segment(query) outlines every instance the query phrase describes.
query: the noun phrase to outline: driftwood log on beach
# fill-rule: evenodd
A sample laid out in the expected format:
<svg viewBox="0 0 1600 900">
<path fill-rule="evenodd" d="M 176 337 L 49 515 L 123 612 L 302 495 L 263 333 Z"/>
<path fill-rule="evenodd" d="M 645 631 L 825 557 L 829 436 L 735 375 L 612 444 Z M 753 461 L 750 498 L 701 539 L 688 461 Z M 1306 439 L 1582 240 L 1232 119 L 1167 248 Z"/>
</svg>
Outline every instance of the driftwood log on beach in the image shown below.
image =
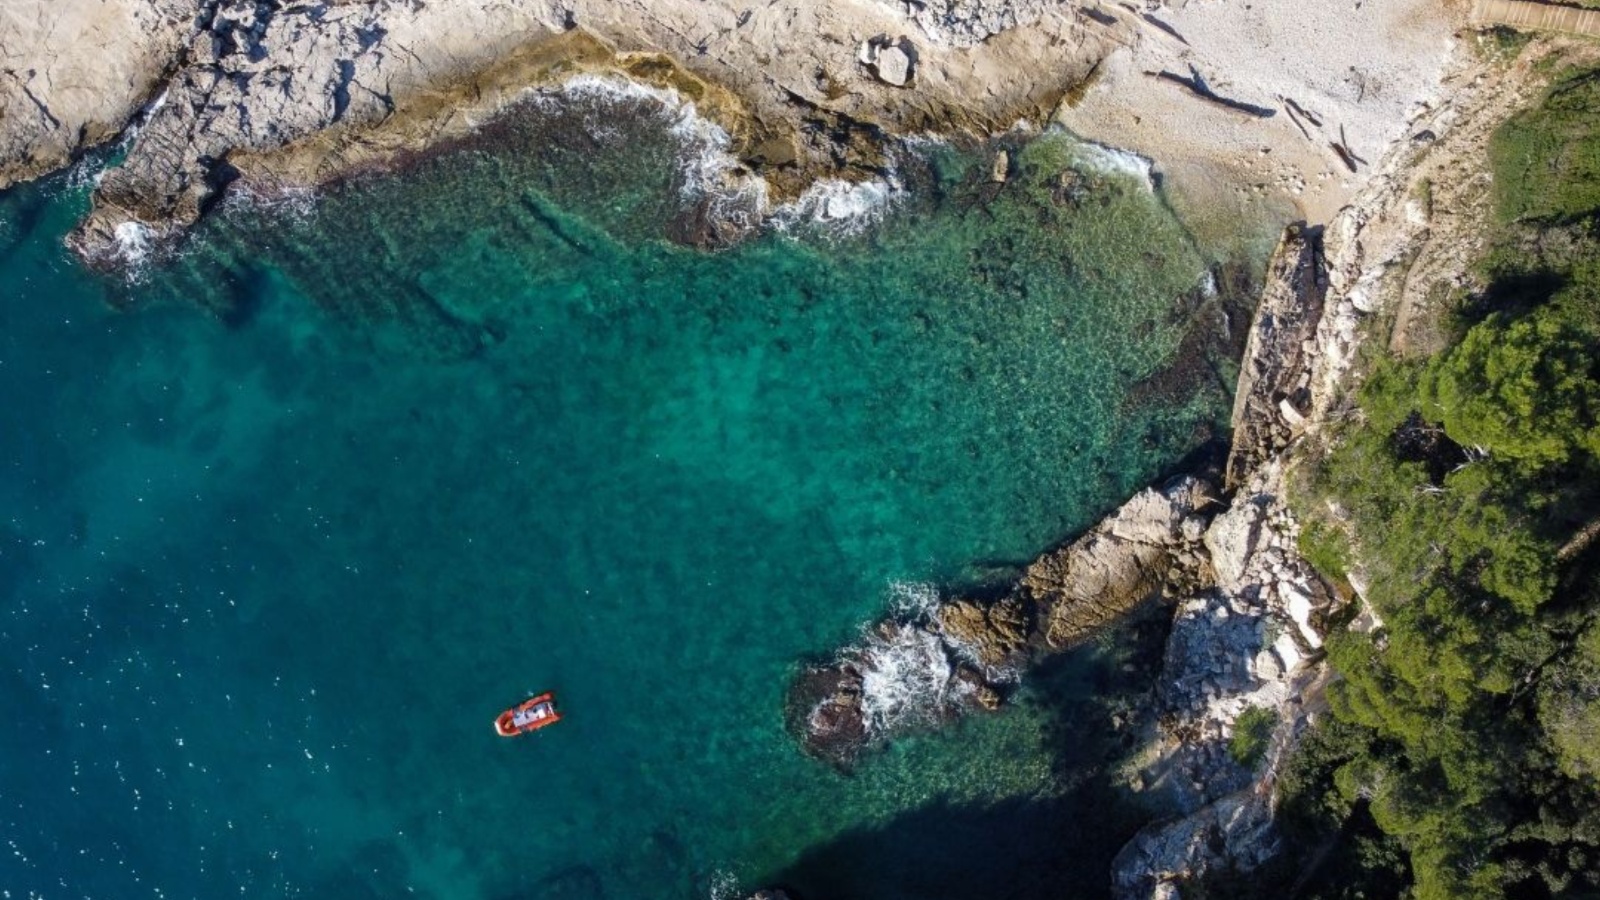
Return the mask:
<svg viewBox="0 0 1600 900">
<path fill-rule="evenodd" d="M 1146 74 L 1157 79 L 1172 82 L 1182 86 L 1204 101 L 1215 104 L 1227 109 L 1245 114 L 1255 118 L 1270 118 L 1276 115 L 1276 110 L 1222 96 L 1214 92 L 1196 69 L 1190 66 L 1191 75 L 1187 77 L 1165 70 L 1157 72 L 1146 72 Z"/>
</svg>

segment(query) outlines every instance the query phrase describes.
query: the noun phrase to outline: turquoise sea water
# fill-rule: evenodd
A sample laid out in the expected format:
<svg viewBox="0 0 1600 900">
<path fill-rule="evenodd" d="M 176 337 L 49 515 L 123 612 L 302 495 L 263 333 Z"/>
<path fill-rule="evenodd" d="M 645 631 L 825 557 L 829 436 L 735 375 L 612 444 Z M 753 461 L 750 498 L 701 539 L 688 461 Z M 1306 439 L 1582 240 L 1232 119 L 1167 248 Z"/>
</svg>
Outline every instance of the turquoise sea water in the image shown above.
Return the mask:
<svg viewBox="0 0 1600 900">
<path fill-rule="evenodd" d="M 0 898 L 700 898 L 780 881 L 808 899 L 1103 896 L 1107 859 L 1135 822 L 1116 811 L 1099 762 L 1108 738 L 1105 702 L 1132 683 L 1115 652 L 1085 650 L 1040 679 L 1005 712 L 898 742 L 846 777 L 801 754 L 783 726 L 784 692 L 803 660 L 835 649 L 917 583 L 957 587 L 994 579 L 1086 525 L 1206 438 L 1226 405 L 1226 365 L 1175 359 L 1185 334 L 1217 309 L 1196 290 L 1206 264 L 1149 189 L 1058 135 L 1021 147 L 1012 184 L 984 187 L 987 159 L 934 146 L 906 164 L 908 192 L 880 223 L 850 237 L 800 230 L 709 255 L 658 238 L 683 199 L 675 138 L 647 108 L 573 109 L 526 115 L 453 152 L 334 190 L 306 209 L 238 205 L 211 221 L 183 258 L 128 285 L 83 271 L 59 243 L 87 201 L 84 181 L 60 178 L 0 195 L 0 811 Z M 543 688 L 557 690 L 569 720 L 532 738 L 498 739 L 490 723 L 500 708 Z"/>
</svg>

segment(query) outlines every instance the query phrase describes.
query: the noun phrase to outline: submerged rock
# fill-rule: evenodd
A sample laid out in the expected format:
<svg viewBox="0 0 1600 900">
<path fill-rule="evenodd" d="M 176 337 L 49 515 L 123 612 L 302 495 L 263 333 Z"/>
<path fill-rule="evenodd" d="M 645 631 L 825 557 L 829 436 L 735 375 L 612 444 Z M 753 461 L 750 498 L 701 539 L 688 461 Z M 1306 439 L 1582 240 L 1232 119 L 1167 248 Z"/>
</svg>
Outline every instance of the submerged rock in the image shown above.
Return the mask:
<svg viewBox="0 0 1600 900">
<path fill-rule="evenodd" d="M 999 184 L 1004 184 L 1009 178 L 1011 167 L 1011 160 L 1009 152 L 1003 149 L 997 152 L 991 167 L 990 181 Z"/>
<path fill-rule="evenodd" d="M 808 669 L 793 685 L 790 692 L 790 730 L 801 737 L 802 745 L 809 753 L 841 767 L 847 767 L 867 742 L 868 736 L 865 717 L 861 704 L 862 678 L 852 666 L 840 665 Z"/>
</svg>

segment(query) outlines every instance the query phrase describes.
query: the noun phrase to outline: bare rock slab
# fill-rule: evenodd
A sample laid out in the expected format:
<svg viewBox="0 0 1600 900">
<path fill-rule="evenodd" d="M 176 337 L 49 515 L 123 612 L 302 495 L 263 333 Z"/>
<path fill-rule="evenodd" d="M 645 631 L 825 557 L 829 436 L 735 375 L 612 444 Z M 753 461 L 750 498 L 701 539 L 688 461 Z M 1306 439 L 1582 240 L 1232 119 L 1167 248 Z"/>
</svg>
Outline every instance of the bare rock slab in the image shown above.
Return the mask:
<svg viewBox="0 0 1600 900">
<path fill-rule="evenodd" d="M 163 68 L 195 28 L 197 4 L 194 0 L 107 0 L 91 3 L 68 0 L 7 0 L 0 4 L 0 189 L 67 165 L 77 154 L 120 133 L 126 122 L 159 93 Z"/>
</svg>

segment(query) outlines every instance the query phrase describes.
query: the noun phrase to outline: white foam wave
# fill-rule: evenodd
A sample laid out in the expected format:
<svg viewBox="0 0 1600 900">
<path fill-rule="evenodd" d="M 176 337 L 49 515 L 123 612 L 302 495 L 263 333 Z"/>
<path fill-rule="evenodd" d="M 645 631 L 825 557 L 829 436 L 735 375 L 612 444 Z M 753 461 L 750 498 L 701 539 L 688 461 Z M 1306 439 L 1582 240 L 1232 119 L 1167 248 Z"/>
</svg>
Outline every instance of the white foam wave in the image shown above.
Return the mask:
<svg viewBox="0 0 1600 900">
<path fill-rule="evenodd" d="M 739 880 L 736 875 L 726 869 L 717 869 L 711 874 L 708 887 L 708 900 L 737 900 L 742 896 L 742 892 Z"/>
<path fill-rule="evenodd" d="M 941 596 L 938 586 L 930 582 L 904 581 L 890 581 L 887 591 L 889 604 L 895 618 L 901 621 L 920 622 L 929 620 L 936 612 L 941 600 Z"/>
<path fill-rule="evenodd" d="M 1076 156 L 1079 163 L 1089 169 L 1105 175 L 1130 177 L 1140 182 L 1147 190 L 1154 191 L 1154 174 L 1153 161 L 1134 152 L 1085 141 L 1076 148 Z"/>
<path fill-rule="evenodd" d="M 941 637 L 925 627 L 935 613 L 942 598 L 936 585 L 927 582 L 895 581 L 888 585 L 889 621 L 865 632 L 861 643 L 850 651 L 863 677 L 861 707 L 869 734 L 881 735 L 905 726 L 933 721 L 945 708 L 954 664 Z"/>
<path fill-rule="evenodd" d="M 138 266 L 148 260 L 151 250 L 151 230 L 148 225 L 135 221 L 127 221 L 115 226 L 113 233 L 116 244 L 116 251 L 122 260 L 130 266 Z"/>
<path fill-rule="evenodd" d="M 166 88 L 135 115 L 114 142 L 114 149 L 111 153 L 101 152 L 90 153 L 73 165 L 69 171 L 67 181 L 69 188 L 98 187 L 112 157 L 126 156 L 132 149 L 144 129 L 160 110 L 167 105 L 171 88 Z"/>
<path fill-rule="evenodd" d="M 684 200 L 692 203 L 709 202 L 711 212 L 716 219 L 747 228 L 757 226 L 769 210 L 768 186 L 764 179 L 749 172 L 732 153 L 732 139 L 724 129 L 698 112 L 696 105 L 673 89 L 656 87 L 615 76 L 584 74 L 568 79 L 554 93 L 541 94 L 545 98 L 591 97 L 606 100 L 642 101 L 660 108 L 669 132 L 680 144 L 680 190 Z"/>
<path fill-rule="evenodd" d="M 900 190 L 899 185 L 887 179 L 876 179 L 863 182 L 850 182 L 839 179 L 822 179 L 812 184 L 796 199 L 777 208 L 773 213 L 772 224 L 781 232 L 799 225 L 815 225 L 836 233 L 855 233 L 881 220 L 891 207 Z"/>
<path fill-rule="evenodd" d="M 254 210 L 298 222 L 305 222 L 314 213 L 321 194 L 316 188 L 305 185 L 278 183 L 246 182 L 240 181 L 238 189 L 229 190 L 223 201 L 223 210 Z"/>
<path fill-rule="evenodd" d="M 934 720 L 945 706 L 952 665 L 942 640 L 936 635 L 922 628 L 896 627 L 881 635 L 876 635 L 860 651 L 863 680 L 861 703 L 862 712 L 870 732 L 880 734 L 905 726 Z"/>
</svg>

